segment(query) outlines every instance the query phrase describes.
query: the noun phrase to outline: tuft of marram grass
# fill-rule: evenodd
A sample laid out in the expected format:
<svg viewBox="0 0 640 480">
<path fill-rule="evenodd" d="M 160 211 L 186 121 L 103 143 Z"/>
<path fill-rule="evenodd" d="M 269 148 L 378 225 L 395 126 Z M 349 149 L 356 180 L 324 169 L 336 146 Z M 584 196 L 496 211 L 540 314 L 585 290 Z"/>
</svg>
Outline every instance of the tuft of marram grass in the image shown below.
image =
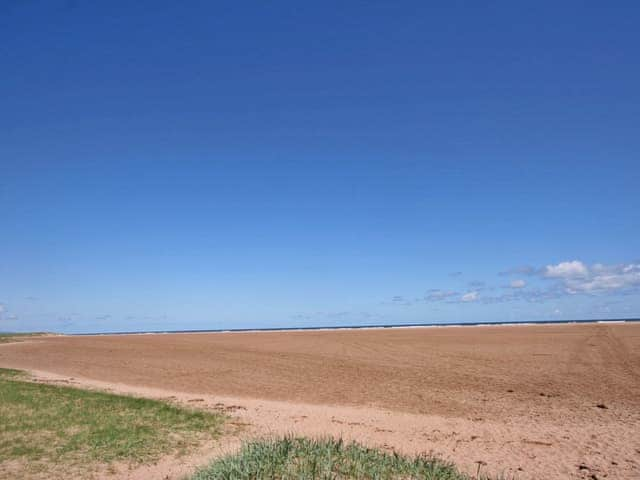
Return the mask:
<svg viewBox="0 0 640 480">
<path fill-rule="evenodd" d="M 221 458 L 195 473 L 191 480 L 434 480 L 469 480 L 469 477 L 461 473 L 452 465 L 430 457 L 420 456 L 412 458 L 365 447 L 355 443 L 346 443 L 341 440 L 286 437 L 280 439 L 253 441 L 245 444 L 238 453 Z"/>
</svg>

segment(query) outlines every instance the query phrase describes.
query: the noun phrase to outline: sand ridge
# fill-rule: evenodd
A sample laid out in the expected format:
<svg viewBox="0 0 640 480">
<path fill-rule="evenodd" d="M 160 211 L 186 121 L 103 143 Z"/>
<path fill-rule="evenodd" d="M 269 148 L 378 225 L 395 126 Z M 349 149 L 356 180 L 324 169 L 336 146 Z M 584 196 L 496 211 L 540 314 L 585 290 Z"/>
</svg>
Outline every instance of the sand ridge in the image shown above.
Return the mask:
<svg viewBox="0 0 640 480">
<path fill-rule="evenodd" d="M 228 408 L 239 423 L 246 423 L 251 436 L 290 432 L 308 435 L 340 435 L 372 445 L 408 453 L 433 452 L 475 473 L 477 462 L 486 462 L 485 471 L 523 478 L 639 478 L 640 469 L 640 324 L 592 324 L 532 326 L 302 332 L 152 335 L 46 338 L 0 347 L 0 366 L 33 370 L 81 385 L 174 400 L 205 408 Z"/>
</svg>

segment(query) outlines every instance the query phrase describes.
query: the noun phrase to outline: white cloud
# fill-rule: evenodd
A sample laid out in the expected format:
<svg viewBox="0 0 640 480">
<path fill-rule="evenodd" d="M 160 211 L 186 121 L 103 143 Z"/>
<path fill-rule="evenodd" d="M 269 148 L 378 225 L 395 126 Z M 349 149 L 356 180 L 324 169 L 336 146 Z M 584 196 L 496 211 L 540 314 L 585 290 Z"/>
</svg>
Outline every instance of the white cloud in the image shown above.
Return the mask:
<svg viewBox="0 0 640 480">
<path fill-rule="evenodd" d="M 492 286 L 485 287 L 483 282 L 473 282 L 468 284 L 466 293 L 460 293 L 453 290 L 437 289 L 428 290 L 423 297 L 408 300 L 401 296 L 393 297 L 393 303 L 400 305 L 412 305 L 422 302 L 442 302 L 451 304 L 477 302 L 483 304 L 510 302 L 544 302 L 578 294 L 604 297 L 608 295 L 636 293 L 640 293 L 640 261 L 621 264 L 606 264 L 598 263 L 590 265 L 578 260 L 573 260 L 548 265 L 542 268 L 524 267 L 509 270 L 508 274 L 513 275 L 517 272 L 519 276 L 528 275 L 531 279 L 514 278 L 506 285 L 501 285 L 505 289 L 500 295 L 491 295 Z M 540 285 L 541 281 L 547 285 Z"/>
<path fill-rule="evenodd" d="M 588 274 L 588 269 L 581 261 L 576 260 L 563 262 L 556 265 L 548 265 L 545 267 L 543 275 L 548 278 L 574 278 L 583 277 Z"/>
<path fill-rule="evenodd" d="M 571 294 L 584 293 L 611 292 L 627 290 L 640 287 L 640 263 L 617 264 L 609 265 L 598 263 L 589 267 L 579 260 L 560 262 L 556 265 L 548 265 L 541 271 L 544 278 L 560 280 L 559 286 L 564 288 L 565 293 Z"/>
<path fill-rule="evenodd" d="M 480 294 L 476 291 L 470 291 L 465 294 L 461 297 L 461 301 L 464 302 L 472 302 L 478 300 Z"/>
<path fill-rule="evenodd" d="M 625 290 L 636 287 L 640 287 L 640 263 L 634 264 L 635 263 L 627 264 L 610 265 L 596 264 L 591 268 L 587 276 L 583 278 L 570 278 L 565 281 L 565 285 L 568 293 L 608 291 L 614 291 Z"/>
<path fill-rule="evenodd" d="M 538 271 L 538 275 L 544 279 L 554 282 L 546 289 L 535 291 L 523 290 L 503 295 L 501 300 L 511 300 L 532 299 L 542 300 L 577 294 L 609 294 L 623 292 L 635 291 L 640 289 L 640 262 L 635 262 L 624 264 L 613 264 L 609 265 L 598 263 L 590 266 L 578 260 L 566 261 L 553 265 L 548 265 Z M 513 280 L 509 286 L 514 289 L 519 289 L 526 285 L 525 281 Z M 482 301 L 488 301 L 485 297 Z"/>
</svg>

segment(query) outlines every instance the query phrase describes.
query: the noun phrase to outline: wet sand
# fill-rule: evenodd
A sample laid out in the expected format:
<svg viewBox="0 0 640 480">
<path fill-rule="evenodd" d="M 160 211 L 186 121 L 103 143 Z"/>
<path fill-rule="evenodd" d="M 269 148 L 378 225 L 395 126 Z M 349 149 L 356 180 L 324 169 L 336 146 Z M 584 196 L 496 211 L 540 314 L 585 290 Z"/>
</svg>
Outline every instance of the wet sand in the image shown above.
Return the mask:
<svg viewBox="0 0 640 480">
<path fill-rule="evenodd" d="M 250 424 L 251 434 L 294 432 L 304 434 L 333 434 L 408 453 L 432 451 L 475 473 L 476 462 L 486 462 L 483 471 L 526 478 L 640 478 L 640 324 L 603 324 L 421 328 L 321 331 L 62 337 L 47 337 L 0 346 L 0 366 L 36 371 L 83 385 L 164 398 L 171 396 L 186 403 L 212 407 L 218 404 L 228 405 L 238 420 Z"/>
</svg>

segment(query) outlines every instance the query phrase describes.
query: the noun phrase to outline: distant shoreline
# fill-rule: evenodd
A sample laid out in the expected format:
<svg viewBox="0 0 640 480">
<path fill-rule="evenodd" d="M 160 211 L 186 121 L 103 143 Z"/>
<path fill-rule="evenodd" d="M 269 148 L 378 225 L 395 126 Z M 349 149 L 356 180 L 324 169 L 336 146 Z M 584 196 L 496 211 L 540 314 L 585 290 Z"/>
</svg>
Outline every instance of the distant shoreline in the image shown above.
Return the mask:
<svg viewBox="0 0 640 480">
<path fill-rule="evenodd" d="M 593 319 L 571 320 L 545 320 L 513 322 L 502 321 L 498 322 L 471 322 L 435 323 L 386 324 L 376 325 L 377 324 L 357 325 L 331 326 L 285 327 L 214 329 L 161 330 L 139 331 L 121 331 L 107 332 L 75 333 L 63 334 L 70 336 L 91 336 L 124 335 L 167 334 L 189 334 L 212 333 L 233 333 L 307 331 L 348 330 L 376 329 L 421 328 L 444 327 L 467 327 L 490 326 L 516 326 L 574 324 L 607 323 L 617 323 L 640 322 L 640 318 L 622 318 L 618 319 Z"/>
</svg>

